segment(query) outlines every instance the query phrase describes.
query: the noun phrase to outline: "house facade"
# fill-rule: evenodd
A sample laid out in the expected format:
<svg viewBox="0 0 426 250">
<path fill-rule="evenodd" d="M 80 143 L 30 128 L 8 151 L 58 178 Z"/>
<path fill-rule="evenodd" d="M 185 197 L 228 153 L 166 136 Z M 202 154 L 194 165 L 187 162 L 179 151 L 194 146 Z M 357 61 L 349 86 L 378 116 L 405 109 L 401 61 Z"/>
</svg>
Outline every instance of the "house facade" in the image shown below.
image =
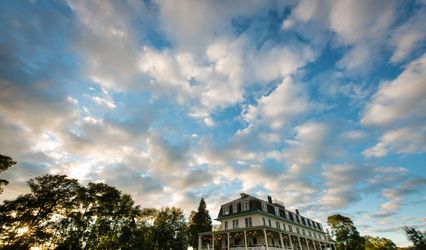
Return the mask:
<svg viewBox="0 0 426 250">
<path fill-rule="evenodd" d="M 220 222 L 220 226 L 214 228 L 212 232 L 204 232 L 199 234 L 198 250 L 276 250 L 280 249 L 291 250 L 321 250 L 328 249 L 335 250 L 335 243 L 327 239 L 326 234 L 321 224 L 304 216 L 301 216 L 298 210 L 294 212 L 287 210 L 282 202 L 274 201 L 269 195 L 267 201 L 262 200 L 248 194 L 242 193 L 239 198 L 222 205 L 216 220 Z"/>
</svg>

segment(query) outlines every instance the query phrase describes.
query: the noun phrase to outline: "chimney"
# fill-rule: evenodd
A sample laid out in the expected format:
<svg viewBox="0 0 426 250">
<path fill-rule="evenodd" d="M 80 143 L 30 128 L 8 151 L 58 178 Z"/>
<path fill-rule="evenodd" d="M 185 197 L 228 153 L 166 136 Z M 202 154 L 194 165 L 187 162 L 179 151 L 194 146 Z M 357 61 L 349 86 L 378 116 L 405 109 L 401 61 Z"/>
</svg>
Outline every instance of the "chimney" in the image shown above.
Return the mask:
<svg viewBox="0 0 426 250">
<path fill-rule="evenodd" d="M 268 195 L 268 203 L 272 204 L 272 197 Z"/>
<path fill-rule="evenodd" d="M 297 209 L 295 209 L 297 215 L 301 215 L 299 213 L 299 210 Z"/>
</svg>

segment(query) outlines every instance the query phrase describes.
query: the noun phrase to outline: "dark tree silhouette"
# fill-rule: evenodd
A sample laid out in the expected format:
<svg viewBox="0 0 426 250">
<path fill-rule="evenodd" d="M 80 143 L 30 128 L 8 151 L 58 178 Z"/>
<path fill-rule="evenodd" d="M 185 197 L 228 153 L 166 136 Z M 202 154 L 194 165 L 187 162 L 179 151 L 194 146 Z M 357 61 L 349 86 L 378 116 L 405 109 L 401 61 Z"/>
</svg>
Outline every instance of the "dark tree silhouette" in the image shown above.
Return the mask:
<svg viewBox="0 0 426 250">
<path fill-rule="evenodd" d="M 413 243 L 414 247 L 414 249 L 418 250 L 422 250 L 426 249 L 426 231 L 422 232 L 412 227 L 405 226 L 403 229 L 405 232 L 408 239 L 409 240 Z"/>
<path fill-rule="evenodd" d="M 7 170 L 9 168 L 16 164 L 16 162 L 12 160 L 12 158 L 8 156 L 0 154 L 0 173 Z M 3 186 L 8 184 L 9 183 L 8 181 L 4 179 L 0 179 L 0 195 L 3 191 Z"/>
<path fill-rule="evenodd" d="M 209 212 L 206 208 L 206 204 L 204 200 L 204 198 L 203 197 L 200 201 L 197 212 L 193 211 L 192 210 L 190 217 L 189 216 L 188 233 L 188 237 L 189 245 L 193 247 L 195 250 L 198 246 L 198 233 L 211 231 L 212 229 L 212 221 Z"/>
</svg>

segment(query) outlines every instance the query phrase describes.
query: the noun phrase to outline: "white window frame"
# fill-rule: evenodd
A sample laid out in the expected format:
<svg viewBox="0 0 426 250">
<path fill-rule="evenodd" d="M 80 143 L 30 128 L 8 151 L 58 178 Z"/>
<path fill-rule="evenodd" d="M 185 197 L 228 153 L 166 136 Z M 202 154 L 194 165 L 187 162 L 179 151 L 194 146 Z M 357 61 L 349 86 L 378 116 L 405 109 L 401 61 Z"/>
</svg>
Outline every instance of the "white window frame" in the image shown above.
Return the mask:
<svg viewBox="0 0 426 250">
<path fill-rule="evenodd" d="M 239 204 L 236 203 L 232 204 L 232 211 L 233 213 L 237 213 L 238 211 L 238 205 Z"/>
<path fill-rule="evenodd" d="M 249 211 L 249 201 L 245 201 L 241 203 L 241 210 L 244 211 Z"/>
<path fill-rule="evenodd" d="M 229 206 L 224 206 L 224 215 L 229 215 Z"/>
<path fill-rule="evenodd" d="M 262 211 L 267 212 L 267 204 L 264 202 L 262 202 Z"/>
</svg>

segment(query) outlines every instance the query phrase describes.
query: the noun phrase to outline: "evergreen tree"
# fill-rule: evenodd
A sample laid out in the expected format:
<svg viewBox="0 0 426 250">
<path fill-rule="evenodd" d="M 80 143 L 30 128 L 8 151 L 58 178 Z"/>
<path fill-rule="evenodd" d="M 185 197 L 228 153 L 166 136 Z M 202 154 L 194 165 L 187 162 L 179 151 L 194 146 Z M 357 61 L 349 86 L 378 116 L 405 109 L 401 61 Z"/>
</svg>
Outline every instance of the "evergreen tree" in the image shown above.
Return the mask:
<svg viewBox="0 0 426 250">
<path fill-rule="evenodd" d="M 212 221 L 209 212 L 206 208 L 206 204 L 204 200 L 204 198 L 203 197 L 200 201 L 197 212 L 193 211 L 191 213 L 189 220 L 188 231 L 189 245 L 193 247 L 195 249 L 197 249 L 198 245 L 198 233 L 211 231 L 212 229 Z"/>
</svg>

